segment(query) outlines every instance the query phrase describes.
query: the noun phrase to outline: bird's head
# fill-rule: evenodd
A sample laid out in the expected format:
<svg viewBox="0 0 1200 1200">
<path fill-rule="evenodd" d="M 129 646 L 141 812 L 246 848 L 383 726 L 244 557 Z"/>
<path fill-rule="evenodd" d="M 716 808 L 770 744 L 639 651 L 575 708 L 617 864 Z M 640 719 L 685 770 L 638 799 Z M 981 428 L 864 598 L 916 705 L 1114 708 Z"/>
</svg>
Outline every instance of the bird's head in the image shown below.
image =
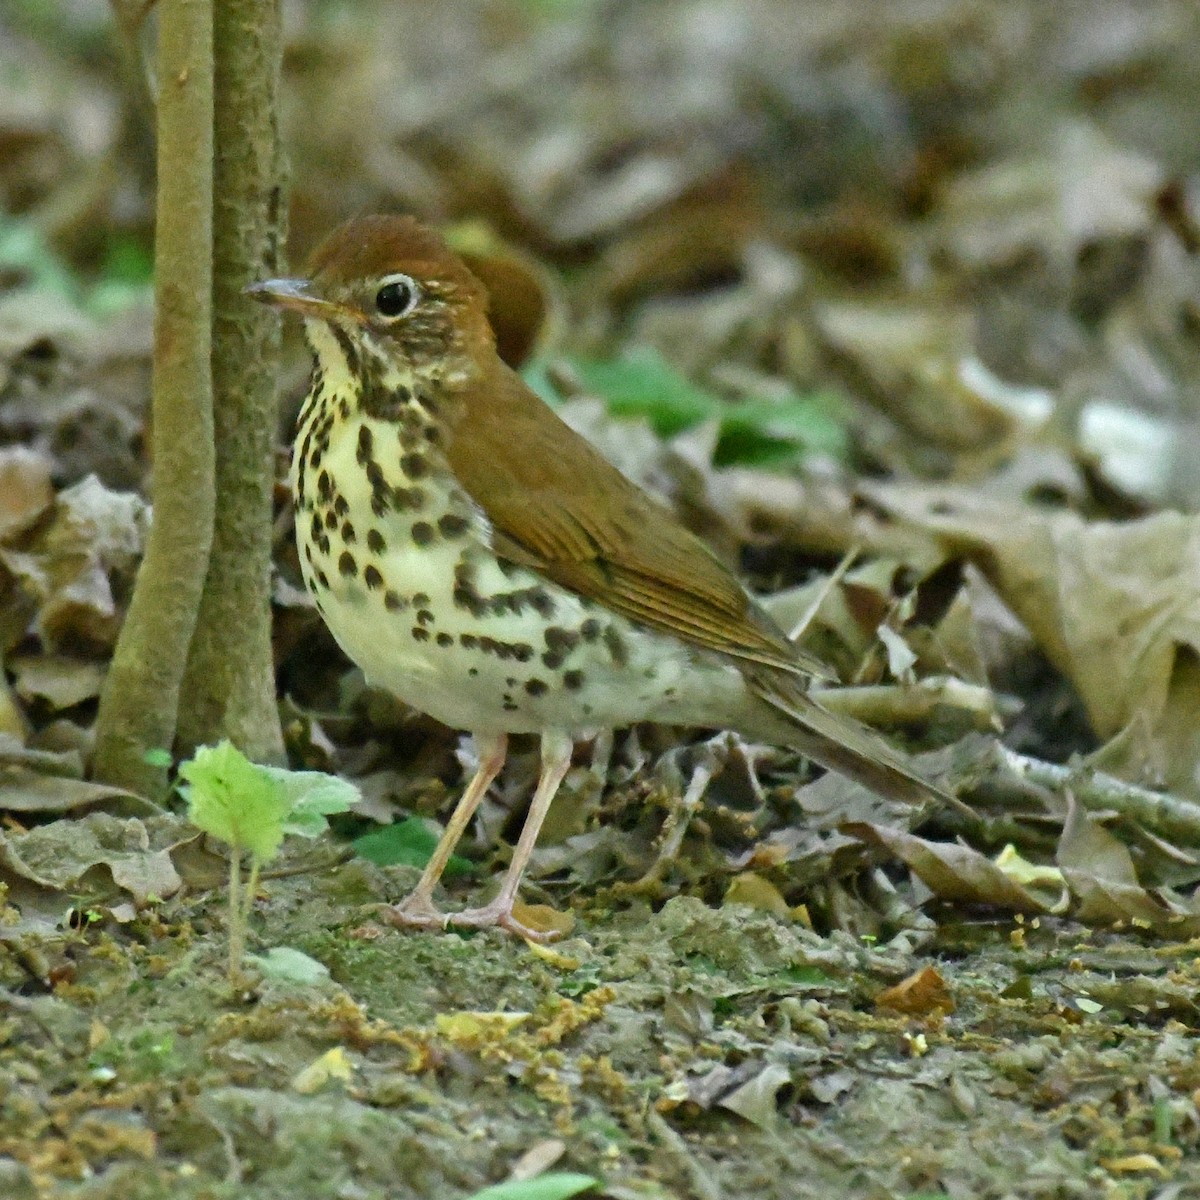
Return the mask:
<svg viewBox="0 0 1200 1200">
<path fill-rule="evenodd" d="M 494 342 L 487 316 L 487 295 L 483 286 L 437 234 L 409 216 L 378 215 L 351 220 L 333 231 L 313 254 L 306 277 L 268 280 L 250 285 L 245 292 L 256 299 L 302 316 L 310 346 L 325 367 L 341 366 L 359 376 L 371 370 L 411 374 L 453 386 L 474 377 L 488 363 Z"/>
</svg>

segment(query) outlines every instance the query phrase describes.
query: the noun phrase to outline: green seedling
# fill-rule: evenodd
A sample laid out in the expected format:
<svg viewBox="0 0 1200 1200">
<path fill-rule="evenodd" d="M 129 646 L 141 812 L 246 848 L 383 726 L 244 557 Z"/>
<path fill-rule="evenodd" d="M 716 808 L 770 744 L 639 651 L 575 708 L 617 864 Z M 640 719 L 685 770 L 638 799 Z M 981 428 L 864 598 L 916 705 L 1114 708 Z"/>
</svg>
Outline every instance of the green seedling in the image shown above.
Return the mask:
<svg viewBox="0 0 1200 1200">
<path fill-rule="evenodd" d="M 242 982 L 247 919 L 255 897 L 261 868 L 275 856 L 288 833 L 314 839 L 326 830 L 328 815 L 346 811 L 359 797 L 358 789 L 341 779 L 318 772 L 299 772 L 253 764 L 227 740 L 214 747 L 200 747 L 192 759 L 180 765 L 181 791 L 188 804 L 188 817 L 198 828 L 230 845 L 229 914 L 229 981 L 236 987 Z M 242 863 L 249 856 L 249 874 L 243 886 Z"/>
<path fill-rule="evenodd" d="M 553 1173 L 539 1176 L 528 1180 L 510 1181 L 489 1187 L 472 1195 L 468 1200 L 567 1200 L 599 1186 L 599 1181 L 593 1177 L 571 1173 Z"/>
</svg>

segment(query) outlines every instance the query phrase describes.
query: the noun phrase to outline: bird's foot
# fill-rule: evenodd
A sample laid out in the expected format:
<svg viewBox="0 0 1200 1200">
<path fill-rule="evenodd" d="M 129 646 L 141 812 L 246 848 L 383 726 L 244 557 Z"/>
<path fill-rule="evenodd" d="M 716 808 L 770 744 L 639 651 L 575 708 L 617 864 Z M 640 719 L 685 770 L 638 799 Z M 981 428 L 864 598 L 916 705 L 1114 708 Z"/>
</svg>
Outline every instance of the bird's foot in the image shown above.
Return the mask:
<svg viewBox="0 0 1200 1200">
<path fill-rule="evenodd" d="M 381 906 L 380 914 L 383 919 L 397 927 L 406 928 L 445 929 L 451 918 L 436 907 L 429 898 L 414 892 L 397 904 Z"/>
<path fill-rule="evenodd" d="M 513 914 L 513 901 L 503 901 L 498 898 L 481 907 L 443 915 L 442 919 L 448 924 L 475 928 L 496 927 L 502 928 L 524 939 L 537 943 L 546 943 L 557 939 L 562 935 L 560 930 L 535 928 L 524 923 Z"/>
</svg>

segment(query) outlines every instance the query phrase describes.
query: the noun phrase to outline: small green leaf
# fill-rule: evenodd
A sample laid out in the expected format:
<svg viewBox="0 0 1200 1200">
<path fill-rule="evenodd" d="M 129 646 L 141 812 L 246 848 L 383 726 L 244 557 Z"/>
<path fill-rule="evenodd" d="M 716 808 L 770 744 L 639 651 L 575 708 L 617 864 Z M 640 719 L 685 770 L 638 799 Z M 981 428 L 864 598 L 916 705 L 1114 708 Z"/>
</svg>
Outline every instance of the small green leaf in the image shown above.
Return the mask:
<svg viewBox="0 0 1200 1200">
<path fill-rule="evenodd" d="M 290 982 L 305 984 L 318 984 L 330 978 L 328 967 L 300 951 L 290 947 L 272 947 L 266 954 L 248 956 L 249 961 L 259 969 L 264 976 Z"/>
<path fill-rule="evenodd" d="M 147 285 L 153 282 L 154 266 L 152 252 L 143 239 L 127 234 L 116 234 L 106 245 L 101 275 L 104 280 L 134 285 Z"/>
<path fill-rule="evenodd" d="M 586 390 L 603 399 L 613 416 L 646 418 L 659 436 L 667 438 L 707 420 L 718 420 L 720 428 L 714 459 L 716 467 L 738 464 L 768 467 L 790 466 L 811 453 L 821 453 L 844 461 L 850 449 L 841 405 L 834 395 L 823 393 L 803 394 L 785 389 L 781 395 L 728 402 L 690 381 L 656 351 L 645 347 L 633 350 L 621 359 L 605 361 L 570 357 L 567 361 Z M 529 385 L 552 404 L 559 399 L 543 360 L 533 362 L 524 373 Z"/>
<path fill-rule="evenodd" d="M 14 221 L 0 215 L 0 264 L 12 271 L 21 272 L 29 277 L 34 286 L 60 295 L 73 301 L 77 300 L 79 290 L 69 272 L 51 248 L 33 222 Z"/>
<path fill-rule="evenodd" d="M 263 770 L 283 786 L 288 804 L 284 827 L 284 832 L 315 839 L 328 829 L 327 816 L 347 811 L 361 799 L 361 792 L 356 786 L 337 776 L 311 771 L 295 771 L 274 767 L 262 767 Z"/>
<path fill-rule="evenodd" d="M 600 1181 L 590 1176 L 570 1173 L 554 1173 L 539 1176 L 529 1180 L 507 1182 L 495 1185 L 473 1194 L 468 1200 L 566 1200 L 598 1186 Z"/>
<path fill-rule="evenodd" d="M 284 821 L 288 814 L 288 798 L 284 785 L 265 768 L 252 763 L 227 740 L 214 747 L 201 747 L 191 760 L 180 765 L 180 775 L 189 785 L 181 789 L 188 803 L 188 817 L 197 827 L 239 849 L 248 850 L 258 861 L 267 861 L 277 851 L 284 835 Z"/>
<path fill-rule="evenodd" d="M 761 466 L 781 466 L 793 463 L 810 453 L 819 453 L 844 461 L 849 454 L 849 441 L 839 403 L 832 395 L 817 393 L 806 395 L 790 392 L 778 399 L 749 400 L 727 406 L 722 413 L 721 431 L 714 457 L 715 466 L 738 464 Z"/>
<path fill-rule="evenodd" d="M 377 865 L 409 865 L 423 868 L 428 862 L 437 844 L 438 837 L 423 820 L 411 816 L 405 820 L 368 833 L 354 840 L 352 844 L 357 854 Z M 443 875 L 449 877 L 473 873 L 474 867 L 470 861 L 460 856 L 451 855 Z"/>
<path fill-rule="evenodd" d="M 646 417 L 660 436 L 669 437 L 702 421 L 720 415 L 724 407 L 718 398 L 691 383 L 655 350 L 640 347 L 619 360 L 603 361 L 575 358 L 569 360 L 585 388 L 604 399 L 610 412 L 620 417 Z"/>
</svg>

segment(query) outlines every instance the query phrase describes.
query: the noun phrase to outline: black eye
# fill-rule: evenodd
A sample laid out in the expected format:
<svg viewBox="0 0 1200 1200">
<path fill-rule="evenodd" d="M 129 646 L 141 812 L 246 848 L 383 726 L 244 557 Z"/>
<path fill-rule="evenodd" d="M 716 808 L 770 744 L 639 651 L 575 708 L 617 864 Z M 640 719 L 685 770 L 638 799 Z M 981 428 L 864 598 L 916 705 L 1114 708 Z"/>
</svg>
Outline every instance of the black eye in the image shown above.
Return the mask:
<svg viewBox="0 0 1200 1200">
<path fill-rule="evenodd" d="M 380 287 L 375 297 L 375 307 L 383 317 L 392 318 L 403 316 L 415 306 L 418 294 L 415 283 L 406 276 L 394 276 L 386 280 Z"/>
</svg>

